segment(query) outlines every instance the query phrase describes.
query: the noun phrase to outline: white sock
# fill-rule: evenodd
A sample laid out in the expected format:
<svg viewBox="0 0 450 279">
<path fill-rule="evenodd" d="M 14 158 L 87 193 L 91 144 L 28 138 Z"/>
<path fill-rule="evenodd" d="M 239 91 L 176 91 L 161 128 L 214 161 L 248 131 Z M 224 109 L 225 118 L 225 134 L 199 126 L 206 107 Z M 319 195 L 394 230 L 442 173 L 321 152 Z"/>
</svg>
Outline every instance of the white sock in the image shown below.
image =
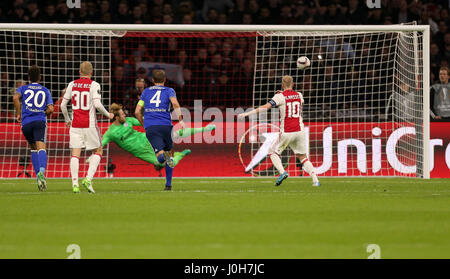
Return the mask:
<svg viewBox="0 0 450 279">
<path fill-rule="evenodd" d="M 72 185 L 75 186 L 79 186 L 78 181 L 79 163 L 79 158 L 74 156 L 71 157 L 70 165 L 72 180 Z"/>
<path fill-rule="evenodd" d="M 270 155 L 270 158 L 273 164 L 280 174 L 284 173 L 285 171 L 284 166 L 283 168 L 282 163 L 280 157 L 276 154 L 274 153 Z"/>
<path fill-rule="evenodd" d="M 312 177 L 313 181 L 314 182 L 318 182 L 318 179 L 316 174 L 315 173 L 315 169 L 310 161 L 306 158 L 301 161 L 301 162 L 303 165 L 303 169 Z"/>
<path fill-rule="evenodd" d="M 90 180 L 92 180 L 97 170 L 97 168 L 99 164 L 101 159 L 101 155 L 97 154 L 93 154 L 90 159 L 89 164 L 88 172 L 86 177 Z"/>
</svg>

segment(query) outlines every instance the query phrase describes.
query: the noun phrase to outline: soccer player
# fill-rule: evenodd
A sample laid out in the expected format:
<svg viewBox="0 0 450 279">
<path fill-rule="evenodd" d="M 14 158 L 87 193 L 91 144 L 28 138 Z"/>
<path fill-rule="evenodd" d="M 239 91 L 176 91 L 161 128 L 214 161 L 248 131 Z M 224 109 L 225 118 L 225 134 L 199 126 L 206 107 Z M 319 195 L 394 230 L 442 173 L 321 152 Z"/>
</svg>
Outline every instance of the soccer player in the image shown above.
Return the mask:
<svg viewBox="0 0 450 279">
<path fill-rule="evenodd" d="M 38 188 L 41 192 L 46 190 L 46 184 L 45 171 L 47 163 L 46 143 L 47 125 L 47 117 L 53 113 L 54 109 L 52 97 L 50 91 L 39 83 L 41 79 L 40 68 L 34 64 L 29 70 L 28 75 L 30 84 L 21 86 L 17 89 L 13 97 L 13 100 L 16 112 L 16 119 L 22 126 L 22 131 L 31 149 L 31 160 L 37 179 Z"/>
<path fill-rule="evenodd" d="M 293 90 L 294 85 L 293 78 L 287 75 L 282 78 L 282 87 L 283 91 L 278 91 L 269 102 L 249 112 L 245 113 L 239 114 L 238 118 L 243 118 L 250 115 L 256 114 L 274 107 L 279 107 L 280 111 L 280 137 L 271 148 L 269 152 L 271 160 L 275 167 L 279 171 L 280 175 L 274 185 L 279 186 L 288 176 L 288 174 L 283 167 L 280 157 L 281 153 L 288 145 L 298 157 L 305 171 L 312 176 L 313 182 L 313 186 L 320 186 L 320 184 L 312 164 L 308 159 L 306 155 L 306 136 L 304 130 L 303 122 L 301 114 L 301 108 L 304 103 L 302 94 Z"/>
<path fill-rule="evenodd" d="M 114 115 L 108 112 L 101 103 L 100 88 L 100 84 L 92 80 L 93 68 L 91 62 L 82 62 L 80 66 L 80 78 L 69 83 L 62 100 L 61 105 L 61 110 L 64 116 L 66 124 L 70 129 L 70 147 L 72 150 L 72 156 L 70 165 L 71 171 L 73 192 L 78 194 L 79 190 L 78 174 L 79 170 L 79 159 L 82 148 L 93 151 L 93 155 L 90 161 L 87 176 L 82 180 L 81 184 L 87 189 L 89 193 L 95 193 L 92 185 L 92 181 L 102 156 L 102 140 L 100 131 L 97 124 L 96 115 L 96 109 L 111 120 Z M 71 100 L 73 115 L 73 119 L 70 119 L 67 109 L 67 104 Z"/>
<path fill-rule="evenodd" d="M 132 126 L 142 126 L 140 122 L 134 117 L 127 117 L 123 109 L 122 105 L 114 103 L 110 107 L 110 112 L 114 114 L 114 122 L 103 135 L 102 144 L 103 147 L 110 142 L 115 142 L 118 146 L 134 155 L 136 157 L 154 165 L 157 170 L 159 170 L 165 166 L 164 164 L 159 162 L 154 151 L 145 135 L 147 134 L 136 131 Z M 184 137 L 191 134 L 201 132 L 214 130 L 215 126 L 211 124 L 205 127 L 199 128 L 180 129 L 174 133 L 174 137 Z M 174 165 L 175 167 L 183 157 L 191 153 L 190 149 L 186 149 L 181 152 L 175 152 L 173 157 Z"/>
<path fill-rule="evenodd" d="M 175 90 L 169 87 L 164 86 L 166 79 L 164 70 L 154 70 L 152 80 L 154 86 L 146 88 L 142 93 L 139 101 L 136 107 L 135 112 L 136 117 L 141 124 L 145 128 L 147 138 L 153 148 L 159 163 L 165 163 L 166 181 L 165 190 L 172 190 L 172 179 L 174 163 L 173 158 L 172 123 L 170 109 L 171 104 L 182 128 L 184 128 L 180 106 L 177 100 Z M 144 109 L 144 115 L 142 115 L 142 109 Z"/>
</svg>

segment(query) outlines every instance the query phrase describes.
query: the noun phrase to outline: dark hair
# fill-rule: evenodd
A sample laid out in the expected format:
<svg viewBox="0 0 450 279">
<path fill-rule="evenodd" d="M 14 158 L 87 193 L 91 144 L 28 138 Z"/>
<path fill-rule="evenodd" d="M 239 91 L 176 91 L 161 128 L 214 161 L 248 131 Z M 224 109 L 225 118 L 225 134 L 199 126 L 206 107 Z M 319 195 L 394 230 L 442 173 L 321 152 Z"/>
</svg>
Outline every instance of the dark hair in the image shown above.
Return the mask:
<svg viewBox="0 0 450 279">
<path fill-rule="evenodd" d="M 38 82 L 40 79 L 41 74 L 40 73 L 40 68 L 36 65 L 34 65 L 29 69 L 28 74 L 29 80 L 32 82 Z"/>
<path fill-rule="evenodd" d="M 449 73 L 449 68 L 446 66 L 441 66 L 439 70 L 440 71 L 446 71 L 448 75 Z"/>
<path fill-rule="evenodd" d="M 153 76 L 152 78 L 155 84 L 156 83 L 161 83 L 165 82 L 165 78 L 166 79 L 164 70 L 156 69 L 157 70 L 153 70 L 152 75 Z"/>
</svg>

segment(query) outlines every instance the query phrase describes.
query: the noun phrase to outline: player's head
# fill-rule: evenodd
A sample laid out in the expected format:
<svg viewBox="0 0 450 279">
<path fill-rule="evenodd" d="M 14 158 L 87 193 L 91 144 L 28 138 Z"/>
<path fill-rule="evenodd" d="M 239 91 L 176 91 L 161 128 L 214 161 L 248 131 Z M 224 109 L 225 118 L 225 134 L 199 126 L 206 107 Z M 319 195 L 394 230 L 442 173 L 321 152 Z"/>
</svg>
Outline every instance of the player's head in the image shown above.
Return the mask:
<svg viewBox="0 0 450 279">
<path fill-rule="evenodd" d="M 164 70 L 156 69 L 157 70 L 153 70 L 152 75 L 153 75 L 152 79 L 153 83 L 158 84 L 164 84 L 166 80 L 165 70 L 164 72 Z"/>
<path fill-rule="evenodd" d="M 282 89 L 284 90 L 289 89 L 293 89 L 293 87 L 294 85 L 292 76 L 286 75 L 284 77 L 283 75 L 282 82 Z"/>
<path fill-rule="evenodd" d="M 448 67 L 444 66 L 443 65 L 440 69 L 439 74 L 439 78 L 442 84 L 443 83 L 448 83 L 449 77 L 449 71 Z"/>
<path fill-rule="evenodd" d="M 40 69 L 37 65 L 32 65 L 34 66 L 31 66 L 28 72 L 28 75 L 30 82 L 34 83 L 35 82 L 39 82 L 41 78 Z"/>
<path fill-rule="evenodd" d="M 122 124 L 123 123 L 126 121 L 126 115 L 122 108 L 122 105 L 114 103 L 110 105 L 110 111 L 113 115 L 114 113 L 114 121 L 118 120 L 117 121 Z"/>
<path fill-rule="evenodd" d="M 93 73 L 93 67 L 91 63 L 87 61 L 80 63 L 80 75 L 82 76 L 86 76 L 91 77 Z"/>
</svg>

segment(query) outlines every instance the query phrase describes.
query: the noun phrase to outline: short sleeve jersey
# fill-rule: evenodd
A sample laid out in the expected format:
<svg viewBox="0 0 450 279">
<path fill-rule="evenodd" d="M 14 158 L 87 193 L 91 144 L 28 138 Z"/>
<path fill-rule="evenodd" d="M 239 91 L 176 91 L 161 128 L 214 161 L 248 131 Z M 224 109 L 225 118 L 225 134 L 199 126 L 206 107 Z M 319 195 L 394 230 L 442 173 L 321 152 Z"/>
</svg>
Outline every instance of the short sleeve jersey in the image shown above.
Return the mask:
<svg viewBox="0 0 450 279">
<path fill-rule="evenodd" d="M 173 88 L 162 86 L 153 86 L 145 89 L 142 93 L 140 99 L 143 103 L 144 109 L 144 126 L 145 130 L 148 126 L 161 125 L 172 126 L 171 114 L 170 113 L 171 103 L 170 98 L 176 97 L 176 94 Z"/>
<path fill-rule="evenodd" d="M 46 121 L 45 109 L 49 105 L 53 104 L 52 96 L 50 92 L 47 88 L 43 86 L 38 83 L 33 83 L 21 86 L 15 91 L 21 95 L 22 105 L 22 125 L 35 121 Z"/>
</svg>

